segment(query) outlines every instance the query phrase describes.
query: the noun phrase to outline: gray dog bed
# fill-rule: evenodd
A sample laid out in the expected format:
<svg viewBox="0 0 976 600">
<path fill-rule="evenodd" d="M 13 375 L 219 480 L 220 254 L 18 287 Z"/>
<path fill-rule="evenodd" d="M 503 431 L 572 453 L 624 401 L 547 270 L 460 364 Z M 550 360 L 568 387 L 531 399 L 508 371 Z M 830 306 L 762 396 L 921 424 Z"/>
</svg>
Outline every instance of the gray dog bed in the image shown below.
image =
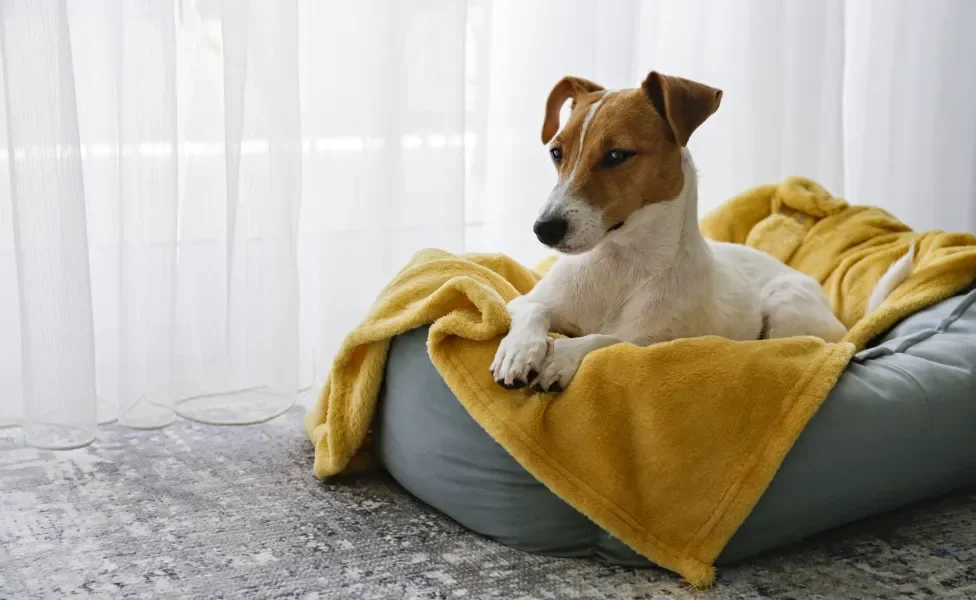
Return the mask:
<svg viewBox="0 0 976 600">
<path fill-rule="evenodd" d="M 858 519 L 976 484 L 976 291 L 970 290 L 904 320 L 871 348 L 858 354 L 795 444 L 765 494 L 720 556 L 719 564 L 741 560 Z M 380 459 L 395 479 L 412 494 L 476 532 L 518 549 L 557 556 L 590 556 L 619 565 L 646 566 L 651 563 L 596 526 L 531 476 L 470 417 L 432 366 L 426 351 L 427 331 L 424 327 L 393 339 L 374 432 Z"/>
</svg>

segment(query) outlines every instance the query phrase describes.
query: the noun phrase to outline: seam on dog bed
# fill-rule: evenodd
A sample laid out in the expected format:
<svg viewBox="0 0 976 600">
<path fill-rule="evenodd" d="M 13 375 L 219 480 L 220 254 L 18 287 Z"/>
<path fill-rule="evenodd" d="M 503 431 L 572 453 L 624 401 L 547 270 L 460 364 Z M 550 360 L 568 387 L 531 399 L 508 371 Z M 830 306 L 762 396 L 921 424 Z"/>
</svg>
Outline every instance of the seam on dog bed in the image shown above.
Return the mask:
<svg viewBox="0 0 976 600">
<path fill-rule="evenodd" d="M 855 355 L 852 361 L 860 363 L 886 356 L 903 353 L 917 344 L 931 337 L 945 332 L 976 303 L 976 289 L 971 289 L 956 308 L 940 321 L 937 325 L 904 337 L 894 339 L 877 346 L 864 350 Z"/>
</svg>

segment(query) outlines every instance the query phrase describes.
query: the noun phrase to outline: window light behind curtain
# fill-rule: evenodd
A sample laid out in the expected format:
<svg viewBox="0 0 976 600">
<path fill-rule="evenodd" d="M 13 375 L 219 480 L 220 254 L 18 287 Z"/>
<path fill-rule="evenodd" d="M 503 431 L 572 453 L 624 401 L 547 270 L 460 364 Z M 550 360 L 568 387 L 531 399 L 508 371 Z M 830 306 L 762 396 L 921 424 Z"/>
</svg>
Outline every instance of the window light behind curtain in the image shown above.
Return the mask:
<svg viewBox="0 0 976 600">
<path fill-rule="evenodd" d="M 161 427 L 178 415 L 211 422 L 248 423 L 270 418 L 317 391 L 344 334 L 363 314 L 381 286 L 420 248 L 504 252 L 530 263 L 546 255 L 531 234 L 531 223 L 555 178 L 539 136 L 544 101 L 551 86 L 566 73 L 587 77 L 610 87 L 634 86 L 651 68 L 701 80 L 725 90 L 722 109 L 696 134 L 690 145 L 701 173 L 702 211 L 750 186 L 805 174 L 854 202 L 883 205 L 916 228 L 976 230 L 976 3 L 950 0 L 707 1 L 449 0 L 326 2 L 315 0 L 5 0 L 0 3 L 3 102 L 0 151 L 0 425 L 22 425 L 28 443 L 49 448 L 89 444 L 101 423 L 116 418 L 132 427 Z"/>
</svg>

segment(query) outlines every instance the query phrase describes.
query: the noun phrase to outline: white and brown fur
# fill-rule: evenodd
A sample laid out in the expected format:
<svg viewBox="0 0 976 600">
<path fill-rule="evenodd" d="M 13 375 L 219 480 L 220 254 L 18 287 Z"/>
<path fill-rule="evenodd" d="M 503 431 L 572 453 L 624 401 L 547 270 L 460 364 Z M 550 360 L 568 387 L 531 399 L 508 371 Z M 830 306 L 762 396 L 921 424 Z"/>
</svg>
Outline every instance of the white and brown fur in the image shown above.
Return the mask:
<svg viewBox="0 0 976 600">
<path fill-rule="evenodd" d="M 836 343 L 847 333 L 815 280 L 748 246 L 707 241 L 699 231 L 696 169 L 686 145 L 691 134 L 719 107 L 723 92 L 701 83 L 651 72 L 640 88 L 610 91 L 582 78 L 567 77 L 558 82 L 548 97 L 542 135 L 558 170 L 558 182 L 543 207 L 534 229 L 542 242 L 564 254 L 532 291 L 508 304 L 512 319 L 510 332 L 501 342 L 490 369 L 497 383 L 510 389 L 531 385 L 537 391 L 559 392 L 567 387 L 588 353 L 623 341 L 643 346 L 675 339 L 711 335 L 740 340 L 811 335 Z M 912 267 L 910 255 L 894 264 L 875 291 L 868 310 L 881 303 Z M 559 112 L 567 100 L 572 100 L 572 110 L 564 127 L 559 131 Z M 550 330 L 572 336 L 563 340 L 548 337 Z"/>
</svg>

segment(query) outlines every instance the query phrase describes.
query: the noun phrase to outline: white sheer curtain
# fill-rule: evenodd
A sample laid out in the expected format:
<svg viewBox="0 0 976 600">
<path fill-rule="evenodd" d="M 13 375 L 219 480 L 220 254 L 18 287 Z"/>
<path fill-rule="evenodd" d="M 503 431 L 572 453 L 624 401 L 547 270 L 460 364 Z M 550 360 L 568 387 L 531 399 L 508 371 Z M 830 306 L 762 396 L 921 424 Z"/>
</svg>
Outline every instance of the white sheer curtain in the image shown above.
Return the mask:
<svg viewBox="0 0 976 600">
<path fill-rule="evenodd" d="M 543 103 L 551 85 L 564 74 L 584 75 L 609 87 L 634 86 L 651 68 L 699 79 L 726 90 L 722 108 L 693 140 L 705 210 L 748 187 L 796 174 L 812 177 L 854 202 L 882 205 L 916 228 L 976 229 L 976 3 L 960 0 L 705 1 L 443 0 L 329 2 L 299 0 L 0 0 L 3 105 L 0 120 L 0 425 L 22 425 L 28 443 L 49 448 L 89 444 L 99 423 L 115 418 L 132 427 L 162 427 L 177 415 L 218 423 L 250 423 L 273 417 L 319 385 L 335 349 L 387 279 L 419 248 L 504 252 L 529 262 L 545 255 L 531 234 L 531 220 L 554 180 L 538 137 Z"/>
</svg>

